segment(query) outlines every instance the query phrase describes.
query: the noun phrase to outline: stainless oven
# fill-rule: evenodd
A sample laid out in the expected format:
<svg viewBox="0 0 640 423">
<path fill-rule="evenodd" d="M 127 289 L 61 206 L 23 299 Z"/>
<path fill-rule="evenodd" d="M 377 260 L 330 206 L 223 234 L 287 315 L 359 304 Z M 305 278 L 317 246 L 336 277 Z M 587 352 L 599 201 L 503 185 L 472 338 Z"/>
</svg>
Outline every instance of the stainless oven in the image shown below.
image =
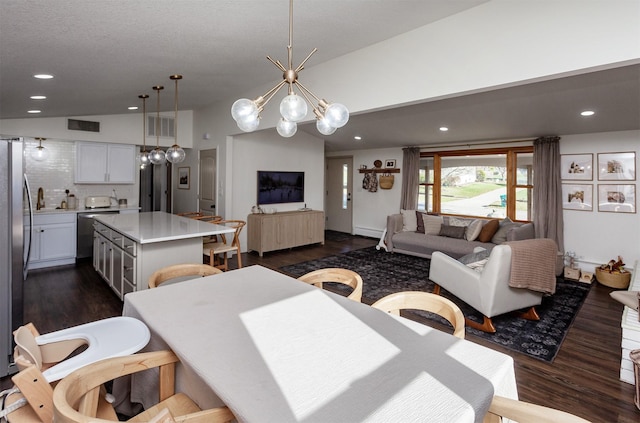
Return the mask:
<svg viewBox="0 0 640 423">
<path fill-rule="evenodd" d="M 89 258 L 93 256 L 93 239 L 94 227 L 93 225 L 95 216 L 102 214 L 107 214 L 120 213 L 116 210 L 101 211 L 95 210 L 89 210 L 86 212 L 79 212 L 77 216 L 77 246 L 76 259 Z"/>
</svg>

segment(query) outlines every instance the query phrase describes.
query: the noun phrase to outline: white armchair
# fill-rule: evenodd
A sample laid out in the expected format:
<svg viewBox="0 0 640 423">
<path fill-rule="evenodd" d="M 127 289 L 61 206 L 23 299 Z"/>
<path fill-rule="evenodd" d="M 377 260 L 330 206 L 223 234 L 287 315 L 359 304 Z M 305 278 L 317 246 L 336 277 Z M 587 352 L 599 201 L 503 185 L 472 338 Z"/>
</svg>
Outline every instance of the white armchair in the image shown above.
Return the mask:
<svg viewBox="0 0 640 423">
<path fill-rule="evenodd" d="M 507 245 L 498 245 L 492 249 L 487 262 L 481 272 L 472 269 L 459 261 L 440 252 L 433 252 L 431 260 L 429 277 L 435 284 L 434 293 L 439 294 L 442 287 L 483 314 L 484 320 L 482 324 L 465 318 L 466 325 L 487 332 L 497 332 L 490 318 L 501 314 L 530 307 L 528 311 L 520 316 L 532 320 L 540 320 L 533 306 L 540 305 L 544 293 L 522 288 L 513 288 L 509 286 L 511 271 L 511 263 L 512 249 Z"/>
</svg>

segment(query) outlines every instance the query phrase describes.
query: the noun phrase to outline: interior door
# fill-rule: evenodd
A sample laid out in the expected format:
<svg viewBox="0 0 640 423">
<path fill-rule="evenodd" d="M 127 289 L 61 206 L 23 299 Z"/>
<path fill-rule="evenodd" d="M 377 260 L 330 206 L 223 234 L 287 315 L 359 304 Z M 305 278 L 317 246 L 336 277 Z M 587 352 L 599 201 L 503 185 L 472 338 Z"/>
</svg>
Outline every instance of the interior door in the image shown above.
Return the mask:
<svg viewBox="0 0 640 423">
<path fill-rule="evenodd" d="M 199 169 L 199 208 L 202 213 L 218 215 L 216 207 L 216 149 L 200 150 Z"/>
<path fill-rule="evenodd" d="M 327 158 L 326 165 L 326 229 L 352 234 L 352 204 L 351 197 L 353 180 L 352 175 L 353 161 L 352 157 Z"/>
</svg>

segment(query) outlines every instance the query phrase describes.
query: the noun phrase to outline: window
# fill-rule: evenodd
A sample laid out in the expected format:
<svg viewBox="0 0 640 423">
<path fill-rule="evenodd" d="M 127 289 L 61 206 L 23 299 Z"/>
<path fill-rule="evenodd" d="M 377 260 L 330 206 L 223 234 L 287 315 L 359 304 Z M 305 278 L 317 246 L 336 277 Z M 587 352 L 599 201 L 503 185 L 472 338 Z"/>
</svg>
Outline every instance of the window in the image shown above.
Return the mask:
<svg viewBox="0 0 640 423">
<path fill-rule="evenodd" d="M 342 175 L 342 197 L 341 206 L 343 210 L 347 210 L 348 206 L 348 185 L 349 167 L 347 164 L 343 164 Z"/>
<path fill-rule="evenodd" d="M 418 199 L 417 209 L 446 214 L 455 215 L 502 218 L 507 216 L 514 220 L 532 220 L 533 165 L 533 147 L 512 148 L 470 151 L 456 151 L 421 154 Z"/>
</svg>

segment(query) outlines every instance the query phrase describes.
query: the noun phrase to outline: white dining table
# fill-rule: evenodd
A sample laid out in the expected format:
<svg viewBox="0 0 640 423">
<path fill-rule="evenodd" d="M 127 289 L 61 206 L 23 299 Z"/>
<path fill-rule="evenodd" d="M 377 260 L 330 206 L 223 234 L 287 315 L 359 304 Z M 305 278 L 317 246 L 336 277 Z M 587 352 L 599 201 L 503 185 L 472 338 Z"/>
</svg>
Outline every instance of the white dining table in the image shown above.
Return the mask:
<svg viewBox="0 0 640 423">
<path fill-rule="evenodd" d="M 394 316 L 326 290 L 320 289 L 261 266 L 251 266 L 216 275 L 125 295 L 123 314 L 143 320 L 151 330 L 151 339 L 145 350 L 172 349 L 181 360 L 177 378 L 178 390 L 187 394 L 203 409 L 226 404 L 242 422 L 481 422 L 494 394 L 517 399 L 517 390 L 512 357 L 404 318 Z M 149 406 L 157 402 L 152 387 L 155 380 L 148 376 L 133 379 L 130 398 Z"/>
</svg>

